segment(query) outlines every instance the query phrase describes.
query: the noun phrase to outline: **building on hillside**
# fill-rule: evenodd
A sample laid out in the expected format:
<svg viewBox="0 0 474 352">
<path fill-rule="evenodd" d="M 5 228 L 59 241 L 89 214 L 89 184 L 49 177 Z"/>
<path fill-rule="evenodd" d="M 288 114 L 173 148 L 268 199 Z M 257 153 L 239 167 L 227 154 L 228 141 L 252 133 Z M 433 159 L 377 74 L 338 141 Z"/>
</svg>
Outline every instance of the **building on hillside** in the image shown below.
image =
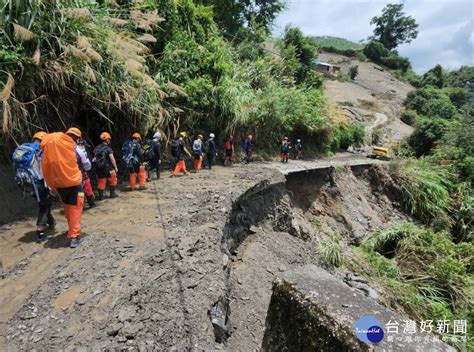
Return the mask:
<svg viewBox="0 0 474 352">
<path fill-rule="evenodd" d="M 326 75 L 336 76 L 335 77 L 339 76 L 341 68 L 340 66 L 335 65 L 318 60 L 314 60 L 313 63 L 317 71 Z"/>
</svg>

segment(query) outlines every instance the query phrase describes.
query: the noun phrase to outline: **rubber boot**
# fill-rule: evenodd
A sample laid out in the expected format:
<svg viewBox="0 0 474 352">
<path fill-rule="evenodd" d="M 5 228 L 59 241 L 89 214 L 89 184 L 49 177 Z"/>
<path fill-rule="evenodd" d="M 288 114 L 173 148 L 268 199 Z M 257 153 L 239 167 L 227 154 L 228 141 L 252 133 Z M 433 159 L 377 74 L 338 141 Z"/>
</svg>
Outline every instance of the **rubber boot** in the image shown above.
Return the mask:
<svg viewBox="0 0 474 352">
<path fill-rule="evenodd" d="M 104 198 L 104 190 L 98 190 L 98 196 L 97 200 L 100 201 L 102 201 Z"/>
<path fill-rule="evenodd" d="M 89 206 L 89 208 L 93 208 L 96 207 L 95 198 L 93 194 L 92 195 L 86 196 L 87 202 Z"/>
<path fill-rule="evenodd" d="M 115 191 L 115 186 L 109 186 L 110 188 L 110 198 L 117 198 L 118 196 Z"/>
</svg>

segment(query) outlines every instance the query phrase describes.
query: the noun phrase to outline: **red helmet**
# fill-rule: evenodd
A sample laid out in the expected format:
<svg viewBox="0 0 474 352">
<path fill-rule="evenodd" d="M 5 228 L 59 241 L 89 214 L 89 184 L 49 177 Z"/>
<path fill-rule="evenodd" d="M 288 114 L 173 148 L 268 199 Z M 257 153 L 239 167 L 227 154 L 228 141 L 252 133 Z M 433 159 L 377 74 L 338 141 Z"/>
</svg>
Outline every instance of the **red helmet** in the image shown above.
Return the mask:
<svg viewBox="0 0 474 352">
<path fill-rule="evenodd" d="M 132 138 L 135 139 L 141 139 L 141 135 L 139 133 L 135 132 L 134 134 L 133 132 Z"/>
</svg>

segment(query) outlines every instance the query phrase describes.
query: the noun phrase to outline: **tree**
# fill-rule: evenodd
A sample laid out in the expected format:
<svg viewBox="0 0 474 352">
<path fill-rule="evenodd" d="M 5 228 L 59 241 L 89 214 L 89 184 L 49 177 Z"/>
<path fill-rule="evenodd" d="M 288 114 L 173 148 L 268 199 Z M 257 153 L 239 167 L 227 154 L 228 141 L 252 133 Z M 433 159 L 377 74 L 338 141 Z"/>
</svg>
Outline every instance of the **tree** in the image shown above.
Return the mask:
<svg viewBox="0 0 474 352">
<path fill-rule="evenodd" d="M 421 84 L 423 86 L 431 85 L 441 89 L 444 87 L 445 75 L 445 74 L 441 66 L 441 65 L 438 64 L 423 75 L 422 81 Z"/>
<path fill-rule="evenodd" d="M 351 79 L 352 80 L 353 80 L 357 77 L 358 73 L 358 65 L 354 65 L 349 68 L 349 75 Z"/>
<path fill-rule="evenodd" d="M 282 44 L 283 44 L 282 52 L 285 53 L 292 51 L 299 62 L 299 67 L 295 75 L 296 83 L 301 83 L 305 80 L 308 73 L 311 69 L 313 60 L 315 59 L 317 52 L 317 46 L 312 41 L 310 37 L 304 35 L 299 28 L 287 25 L 285 31 Z M 285 59 L 290 60 L 290 57 L 286 56 Z M 288 50 L 293 47 L 294 49 Z"/>
<path fill-rule="evenodd" d="M 382 43 L 387 49 L 391 50 L 403 43 L 409 43 L 418 36 L 418 25 L 412 17 L 408 16 L 407 17 L 403 11 L 403 4 L 388 4 L 382 11 L 382 15 L 373 17 L 370 23 L 371 25 L 375 24 L 374 37 Z"/>
<path fill-rule="evenodd" d="M 285 6 L 284 1 L 280 0 L 198 0 L 197 3 L 201 3 L 205 5 L 213 6 L 216 21 L 220 27 L 227 31 L 228 33 L 233 35 L 241 29 L 251 25 L 264 27 L 269 32 L 270 27 L 277 15 Z"/>
</svg>

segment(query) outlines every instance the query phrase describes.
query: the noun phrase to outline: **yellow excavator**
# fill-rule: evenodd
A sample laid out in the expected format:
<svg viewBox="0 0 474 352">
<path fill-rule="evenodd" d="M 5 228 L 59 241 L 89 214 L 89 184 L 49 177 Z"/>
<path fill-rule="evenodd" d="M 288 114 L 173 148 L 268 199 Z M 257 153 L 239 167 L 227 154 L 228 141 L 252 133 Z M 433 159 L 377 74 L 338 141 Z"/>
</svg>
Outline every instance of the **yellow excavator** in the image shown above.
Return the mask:
<svg viewBox="0 0 474 352">
<path fill-rule="evenodd" d="M 374 145 L 372 149 L 372 154 L 371 154 L 367 156 L 374 159 L 377 158 L 384 160 L 390 160 L 391 158 L 390 148 L 386 147 L 382 145 Z"/>
</svg>

